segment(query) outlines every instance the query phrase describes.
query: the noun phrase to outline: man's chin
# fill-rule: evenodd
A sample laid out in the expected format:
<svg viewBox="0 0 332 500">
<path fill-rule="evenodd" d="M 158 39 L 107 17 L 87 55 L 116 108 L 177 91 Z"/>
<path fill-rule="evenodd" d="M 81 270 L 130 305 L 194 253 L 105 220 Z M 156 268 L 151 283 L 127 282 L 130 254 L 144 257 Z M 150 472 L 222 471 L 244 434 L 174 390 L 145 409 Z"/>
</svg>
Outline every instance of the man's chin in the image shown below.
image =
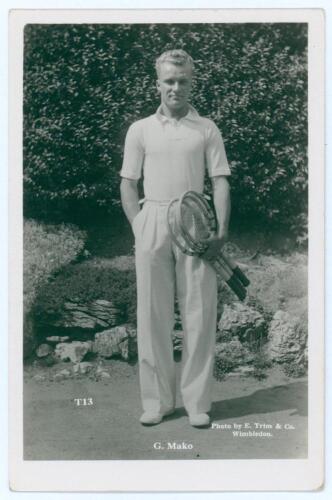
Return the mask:
<svg viewBox="0 0 332 500">
<path fill-rule="evenodd" d="M 173 100 L 167 104 L 170 109 L 179 110 L 185 108 L 188 106 L 187 104 L 180 100 Z"/>
</svg>

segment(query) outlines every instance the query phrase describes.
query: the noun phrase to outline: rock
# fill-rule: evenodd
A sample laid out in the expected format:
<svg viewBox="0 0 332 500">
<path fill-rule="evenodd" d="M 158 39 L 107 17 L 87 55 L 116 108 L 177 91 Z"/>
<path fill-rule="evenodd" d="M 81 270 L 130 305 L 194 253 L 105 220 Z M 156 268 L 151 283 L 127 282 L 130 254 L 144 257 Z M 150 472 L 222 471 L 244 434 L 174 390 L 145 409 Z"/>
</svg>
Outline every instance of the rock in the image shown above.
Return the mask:
<svg viewBox="0 0 332 500">
<path fill-rule="evenodd" d="M 282 363 L 294 363 L 301 357 L 305 358 L 306 354 L 305 355 L 307 344 L 307 333 L 304 329 L 300 327 L 299 319 L 297 317 L 291 316 L 286 312 L 279 310 L 274 315 L 268 331 L 268 341 L 265 347 L 265 351 L 269 359 Z"/>
<path fill-rule="evenodd" d="M 58 358 L 55 357 L 53 351 L 52 353 L 44 357 L 38 359 L 38 367 L 50 367 L 57 363 L 58 362 Z"/>
<path fill-rule="evenodd" d="M 65 377 L 69 377 L 71 375 L 71 371 L 67 369 L 64 369 L 59 372 L 57 372 Z"/>
<path fill-rule="evenodd" d="M 99 364 L 95 372 L 97 379 L 107 379 L 111 378 L 111 376 L 109 372 L 101 365 L 103 364 Z"/>
<path fill-rule="evenodd" d="M 53 352 L 53 348 L 50 345 L 46 344 L 42 344 L 37 348 L 36 353 L 37 357 L 42 358 L 47 356 Z"/>
<path fill-rule="evenodd" d="M 102 364 L 100 363 L 99 363 L 96 370 L 96 375 L 100 375 L 104 370 L 104 368 Z"/>
<path fill-rule="evenodd" d="M 46 380 L 46 377 L 42 375 L 38 374 L 37 374 L 33 376 L 32 379 L 33 380 L 37 382 L 41 382 Z"/>
<path fill-rule="evenodd" d="M 93 368 L 93 364 L 88 362 L 80 362 L 82 363 L 78 363 L 73 366 L 73 372 L 76 374 L 85 374 L 89 372 Z"/>
<path fill-rule="evenodd" d="M 51 337 L 47 337 L 46 340 L 47 342 L 56 343 L 66 342 L 70 340 L 70 337 L 68 336 L 49 336 Z"/>
<path fill-rule="evenodd" d="M 55 380 L 62 380 L 70 377 L 71 375 L 71 371 L 66 369 L 63 369 L 55 374 L 53 378 Z"/>
<path fill-rule="evenodd" d="M 127 325 L 123 325 L 111 329 L 96 333 L 93 348 L 93 352 L 105 358 L 120 357 L 127 360 L 137 354 L 136 337 L 136 331 Z"/>
<path fill-rule="evenodd" d="M 237 375 L 244 375 L 246 376 L 251 374 L 255 371 L 255 367 L 253 366 L 248 366 L 244 365 L 246 366 L 240 366 L 235 369 L 232 373 L 233 373 Z"/>
<path fill-rule="evenodd" d="M 224 304 L 223 311 L 218 325 L 217 342 L 233 339 L 231 338 L 236 337 L 242 342 L 254 342 L 261 339 L 266 329 L 266 323 L 264 318 L 261 313 L 250 307 L 239 302 L 235 302 L 230 305 Z"/>
<path fill-rule="evenodd" d="M 65 302 L 62 312 L 57 320 L 53 324 L 53 326 L 64 328 L 76 328 L 87 330 L 98 330 L 111 327 L 122 322 L 123 320 L 123 311 L 113 305 L 110 301 L 100 299 L 89 303 L 83 303 L 75 302 L 74 300 Z"/>
<path fill-rule="evenodd" d="M 306 309 L 307 289 L 307 255 L 293 253 L 286 257 L 261 255 L 253 261 L 250 262 L 250 266 L 247 272 L 251 283 L 249 288 L 251 297 L 268 313 L 272 315 L 279 310 L 283 310 L 298 316 Z M 297 311 L 297 304 L 301 308 Z"/>
<path fill-rule="evenodd" d="M 92 350 L 92 342 L 90 341 L 83 342 L 77 341 L 69 343 L 60 343 L 56 345 L 55 352 L 55 356 L 64 361 L 69 360 L 75 363 L 79 363 L 84 358 L 86 354 Z"/>
</svg>

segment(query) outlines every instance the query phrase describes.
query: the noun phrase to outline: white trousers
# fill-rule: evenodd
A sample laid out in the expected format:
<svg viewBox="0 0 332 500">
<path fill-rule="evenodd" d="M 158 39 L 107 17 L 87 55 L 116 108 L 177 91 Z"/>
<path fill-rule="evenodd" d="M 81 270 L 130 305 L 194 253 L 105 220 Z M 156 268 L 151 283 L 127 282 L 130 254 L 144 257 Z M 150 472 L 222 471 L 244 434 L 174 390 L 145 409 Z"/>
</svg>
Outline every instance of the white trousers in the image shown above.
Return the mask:
<svg viewBox="0 0 332 500">
<path fill-rule="evenodd" d="M 185 255 L 172 242 L 167 229 L 166 216 L 167 204 L 146 201 L 142 210 L 134 219 L 133 228 L 135 239 L 137 286 L 137 333 L 141 397 L 144 411 L 157 411 L 163 413 L 174 407 L 176 391 L 175 378 L 175 365 L 173 357 L 172 336 L 174 325 L 174 297 L 177 292 L 183 329 L 183 345 L 180 388 L 185 408 L 188 413 L 202 413 L 210 410 L 212 398 L 213 369 L 217 313 L 217 284 L 215 271 L 202 259 Z"/>
</svg>

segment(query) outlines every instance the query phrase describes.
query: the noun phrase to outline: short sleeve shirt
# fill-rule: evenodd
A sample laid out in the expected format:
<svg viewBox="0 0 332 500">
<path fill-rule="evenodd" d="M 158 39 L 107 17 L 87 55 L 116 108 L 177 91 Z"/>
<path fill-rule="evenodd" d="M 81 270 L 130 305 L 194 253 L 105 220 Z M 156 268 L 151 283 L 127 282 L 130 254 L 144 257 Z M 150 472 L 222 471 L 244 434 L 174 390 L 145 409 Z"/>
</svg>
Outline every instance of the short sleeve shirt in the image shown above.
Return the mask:
<svg viewBox="0 0 332 500">
<path fill-rule="evenodd" d="M 163 201 L 178 197 L 184 192 L 188 190 L 203 192 L 205 171 L 211 177 L 223 175 L 230 176 L 230 171 L 221 134 L 219 130 L 213 121 L 199 115 L 191 105 L 186 116 L 177 121 L 169 118 L 162 114 L 160 105 L 156 113 L 133 123 L 128 130 L 125 143 L 123 163 L 120 176 L 135 180 L 144 175 L 144 194 L 147 199 Z"/>
</svg>

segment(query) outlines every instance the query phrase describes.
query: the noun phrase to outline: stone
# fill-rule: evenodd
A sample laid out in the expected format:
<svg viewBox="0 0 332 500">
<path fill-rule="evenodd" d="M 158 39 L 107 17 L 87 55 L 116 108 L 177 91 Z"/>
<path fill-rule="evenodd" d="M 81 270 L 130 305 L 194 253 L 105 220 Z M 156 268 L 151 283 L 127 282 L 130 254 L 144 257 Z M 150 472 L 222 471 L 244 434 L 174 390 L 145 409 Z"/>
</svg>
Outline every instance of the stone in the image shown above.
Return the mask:
<svg viewBox="0 0 332 500">
<path fill-rule="evenodd" d="M 71 371 L 67 369 L 64 369 L 58 372 L 58 373 L 64 376 L 65 377 L 69 377 L 71 375 Z"/>
<path fill-rule="evenodd" d="M 78 363 L 73 366 L 73 373 L 78 374 L 85 374 L 91 371 L 93 367 L 93 364 L 88 362 L 80 362 L 82 363 Z"/>
<path fill-rule="evenodd" d="M 92 342 L 90 341 L 82 342 L 78 341 L 74 341 L 69 343 L 60 343 L 56 345 L 55 352 L 55 356 L 64 361 L 70 360 L 74 363 L 78 363 L 82 361 L 86 354 L 92 350 Z"/>
<path fill-rule="evenodd" d="M 42 375 L 38 374 L 37 374 L 33 376 L 32 379 L 37 382 L 42 382 L 46 380 L 46 377 Z"/>
<path fill-rule="evenodd" d="M 300 325 L 299 318 L 292 316 L 288 313 L 279 309 L 274 315 L 269 327 L 268 334 L 268 341 L 265 347 L 265 351 L 268 358 L 279 363 L 292 363 L 297 362 L 298 359 L 306 356 L 307 340 L 307 333 Z"/>
<path fill-rule="evenodd" d="M 103 379 L 110 379 L 111 377 L 112 376 L 108 373 L 110 372 L 102 371 L 100 374 L 100 378 Z"/>
<path fill-rule="evenodd" d="M 53 376 L 53 380 L 62 380 L 70 377 L 71 375 L 71 371 L 66 369 L 64 369 L 58 372 Z"/>
<path fill-rule="evenodd" d="M 137 354 L 136 337 L 136 331 L 127 325 L 123 325 L 96 333 L 93 345 L 93 352 L 105 358 L 120 357 L 125 360 L 127 360 Z"/>
<path fill-rule="evenodd" d="M 49 336 L 51 337 L 46 337 L 46 341 L 52 343 L 57 343 L 66 342 L 70 340 L 70 337 L 68 336 Z"/>
<path fill-rule="evenodd" d="M 88 303 L 81 303 L 74 300 L 68 301 L 64 303 L 62 311 L 59 318 L 53 323 L 53 326 L 64 328 L 71 328 L 87 330 L 98 330 L 108 328 L 120 323 L 123 319 L 123 312 L 119 307 L 114 306 L 112 302 L 105 300 L 99 299 Z"/>
<path fill-rule="evenodd" d="M 245 366 L 240 366 L 236 368 L 233 372 L 234 374 L 241 375 L 249 375 L 251 374 L 255 371 L 255 367 L 254 366 L 250 366 L 244 365 Z"/>
<path fill-rule="evenodd" d="M 236 336 L 241 342 L 246 342 L 251 343 L 261 339 L 267 327 L 265 320 L 261 313 L 245 304 L 239 302 L 235 302 L 230 305 L 225 304 L 223 310 L 219 324 L 218 322 L 217 342 L 229 340 Z"/>
<path fill-rule="evenodd" d="M 42 344 L 40 345 L 39 345 L 36 351 L 36 354 L 38 358 L 42 358 L 47 356 L 53 352 L 53 348 L 50 345 L 46 344 Z"/>
</svg>

